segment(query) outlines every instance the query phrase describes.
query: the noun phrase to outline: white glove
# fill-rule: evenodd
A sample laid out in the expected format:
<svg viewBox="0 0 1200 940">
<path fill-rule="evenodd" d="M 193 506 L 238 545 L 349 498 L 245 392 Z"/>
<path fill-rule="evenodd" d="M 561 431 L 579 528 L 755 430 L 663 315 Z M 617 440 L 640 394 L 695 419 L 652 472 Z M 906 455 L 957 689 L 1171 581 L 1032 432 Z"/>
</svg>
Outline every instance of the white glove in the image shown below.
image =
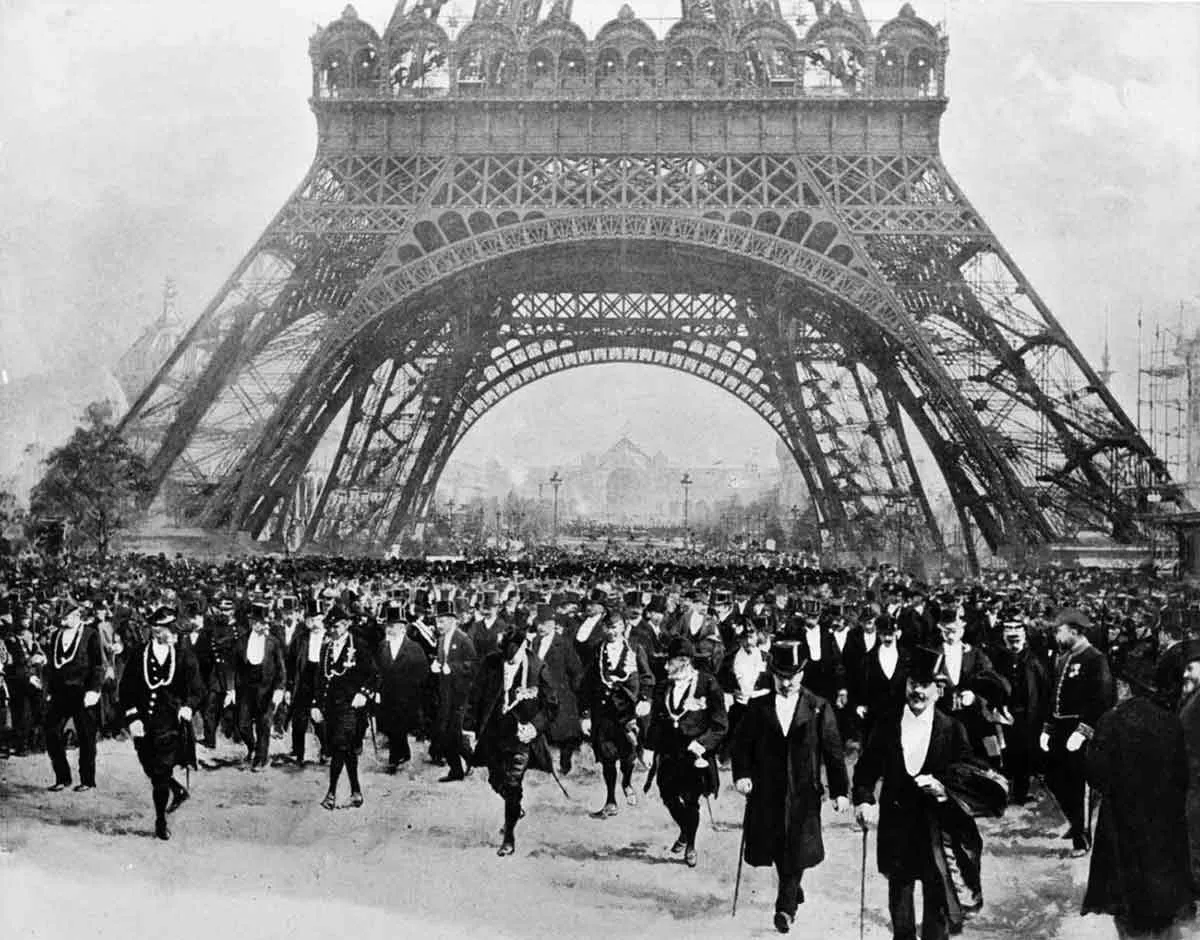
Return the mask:
<svg viewBox="0 0 1200 940">
<path fill-rule="evenodd" d="M 581 733 L 583 737 L 590 738 L 592 727 L 591 719 L 586 717 L 581 719 Z"/>
<path fill-rule="evenodd" d="M 139 738 L 144 737 L 145 732 L 143 723 L 139 720 L 134 720 L 129 725 L 129 730 L 132 737 L 136 739 Z"/>
<path fill-rule="evenodd" d="M 84 695 L 83 704 L 85 708 L 90 708 L 96 706 L 100 700 L 100 693 L 97 691 L 87 691 Z"/>
<path fill-rule="evenodd" d="M 235 690 L 228 690 L 225 696 L 224 703 L 227 707 L 236 703 L 236 694 Z"/>
<path fill-rule="evenodd" d="M 435 674 L 440 674 L 443 670 L 443 665 L 438 661 L 436 660 L 430 663 L 430 671 Z"/>
<path fill-rule="evenodd" d="M 635 707 L 635 715 L 640 718 L 648 716 L 651 711 L 651 705 L 649 701 L 638 701 Z"/>
<path fill-rule="evenodd" d="M 839 796 L 833 799 L 833 808 L 835 813 L 844 813 L 849 807 L 849 799 L 845 796 Z"/>
<path fill-rule="evenodd" d="M 1048 733 L 1043 731 L 1040 735 L 1039 740 L 1039 748 L 1044 752 L 1048 752 L 1050 748 L 1050 737 Z"/>
<path fill-rule="evenodd" d="M 477 738 L 476 732 L 472 731 L 463 731 L 462 734 L 468 750 L 472 751 L 474 750 Z"/>
<path fill-rule="evenodd" d="M 879 814 L 877 805 L 873 804 L 860 804 L 855 807 L 855 818 L 857 823 L 864 829 L 877 824 Z"/>
<path fill-rule="evenodd" d="M 517 727 L 517 736 L 520 743 L 527 744 L 533 741 L 537 736 L 537 730 L 535 726 L 529 723 L 519 723 Z"/>
<path fill-rule="evenodd" d="M 109 666 L 105 667 L 104 674 L 104 680 L 115 680 L 115 671 L 113 667 Z"/>
<path fill-rule="evenodd" d="M 867 706 L 860 705 L 856 707 L 855 711 L 857 715 L 860 719 L 865 717 L 867 710 Z"/>
<path fill-rule="evenodd" d="M 844 689 L 837 691 L 835 702 L 835 708 L 839 709 L 844 708 L 848 701 L 848 691 Z"/>
<path fill-rule="evenodd" d="M 313 707 L 310 712 L 311 719 L 314 723 L 319 724 L 323 722 L 323 716 L 321 711 L 319 708 Z"/>
<path fill-rule="evenodd" d="M 735 788 L 737 792 L 744 796 L 748 795 L 752 792 L 753 786 L 752 780 L 749 778 L 740 778 L 735 781 Z"/>
<path fill-rule="evenodd" d="M 698 757 L 703 757 L 705 753 L 704 746 L 697 740 L 693 740 L 688 744 L 687 749 Z"/>
<path fill-rule="evenodd" d="M 355 695 L 351 703 L 351 707 L 355 709 L 363 708 L 366 704 L 367 700 L 365 695 L 360 692 Z"/>
<path fill-rule="evenodd" d="M 30 685 L 36 689 L 42 689 L 42 681 L 39 677 L 35 676 L 30 676 L 29 681 Z"/>
<path fill-rule="evenodd" d="M 1086 738 L 1078 731 L 1074 731 L 1068 738 L 1065 745 L 1068 752 L 1076 752 L 1085 744 Z"/>
<path fill-rule="evenodd" d="M 975 703 L 975 695 L 971 690 L 967 690 L 960 693 L 960 700 L 962 707 L 969 707 Z"/>
<path fill-rule="evenodd" d="M 184 705 L 186 706 L 181 706 L 178 712 L 178 717 L 181 722 L 191 722 L 193 715 L 193 711 L 191 707 Z"/>
<path fill-rule="evenodd" d="M 272 704 L 277 707 L 284 701 L 285 693 L 283 689 L 277 689 L 272 696 Z"/>
</svg>

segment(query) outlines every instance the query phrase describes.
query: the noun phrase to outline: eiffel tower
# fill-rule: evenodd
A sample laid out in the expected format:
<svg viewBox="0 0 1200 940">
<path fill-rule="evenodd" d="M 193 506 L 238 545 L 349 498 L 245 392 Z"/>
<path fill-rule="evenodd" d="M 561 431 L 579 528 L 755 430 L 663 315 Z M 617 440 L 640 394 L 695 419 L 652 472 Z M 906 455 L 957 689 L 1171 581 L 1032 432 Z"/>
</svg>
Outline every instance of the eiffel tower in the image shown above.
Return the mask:
<svg viewBox="0 0 1200 940">
<path fill-rule="evenodd" d="M 817 511 L 824 540 L 861 545 L 899 510 L 931 547 L 945 543 L 914 453 L 931 453 L 948 489 L 965 543 L 1013 553 L 1097 529 L 1125 542 L 1142 538 L 1138 494 L 1166 480 L 1166 469 L 951 177 L 938 153 L 949 42 L 908 5 L 874 32 L 857 4 L 818 3 L 801 31 L 784 19 L 778 0 L 682 0 L 682 16 L 660 37 L 627 5 L 591 38 L 572 19 L 569 1 L 477 0 L 469 22 L 448 22 L 441 0 L 401 1 L 381 35 L 350 7 L 311 39 L 312 97 L 319 135 L 315 161 L 297 189 L 133 404 L 120 429 L 148 455 L 157 497 L 198 525 L 244 532 L 257 539 L 379 550 L 421 525 L 449 456 L 476 422 L 506 396 L 546 375 L 597 363 L 641 363 L 687 372 L 729 391 L 771 426 L 797 463 Z M 309 469 L 317 452 L 332 454 L 319 478 Z"/>
</svg>

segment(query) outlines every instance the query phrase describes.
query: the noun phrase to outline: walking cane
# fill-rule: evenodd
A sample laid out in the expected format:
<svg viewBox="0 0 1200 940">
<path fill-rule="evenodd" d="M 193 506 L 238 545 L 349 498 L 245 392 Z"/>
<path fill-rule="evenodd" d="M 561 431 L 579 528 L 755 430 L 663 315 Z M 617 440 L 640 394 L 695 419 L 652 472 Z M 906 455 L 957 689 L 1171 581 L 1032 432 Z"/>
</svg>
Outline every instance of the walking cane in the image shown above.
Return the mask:
<svg viewBox="0 0 1200 940">
<path fill-rule="evenodd" d="M 742 833 L 740 842 L 734 892 L 733 899 L 731 917 L 736 917 L 738 899 L 742 874 L 746 840 L 746 813 L 744 813 L 742 825 Z"/>
<path fill-rule="evenodd" d="M 862 853 L 860 887 L 860 940 L 863 940 L 865 928 L 865 897 L 866 869 L 868 849 L 868 825 L 862 824 Z"/>
</svg>

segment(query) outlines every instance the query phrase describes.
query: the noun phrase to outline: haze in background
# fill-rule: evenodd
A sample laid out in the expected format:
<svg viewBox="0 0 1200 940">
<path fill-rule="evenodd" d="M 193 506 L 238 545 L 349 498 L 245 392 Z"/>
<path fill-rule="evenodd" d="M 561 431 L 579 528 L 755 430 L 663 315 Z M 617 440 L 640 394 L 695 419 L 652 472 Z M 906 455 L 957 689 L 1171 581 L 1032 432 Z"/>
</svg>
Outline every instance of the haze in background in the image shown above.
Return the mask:
<svg viewBox="0 0 1200 940">
<path fill-rule="evenodd" d="M 196 317 L 301 179 L 315 150 L 307 43 L 316 26 L 340 15 L 344 0 L 290 0 L 285 6 L 248 0 L 147 3 L 142 0 L 9 0 L 0 11 L 0 216 L 0 475 L 31 433 L 44 442 L 65 436 L 85 403 L 110 387 L 106 372 L 156 312 L 164 277 L 175 277 L 185 318 Z M 949 17 L 951 104 L 943 125 L 943 151 L 950 170 L 1083 351 L 1098 365 L 1108 331 L 1116 392 L 1131 413 L 1135 410 L 1136 314 L 1177 324 L 1180 301 L 1200 295 L 1200 253 L 1195 232 L 1200 210 L 1200 8 L 1198 4 L 958 2 L 914 3 L 918 14 L 934 21 Z M 490 457 L 544 466 L 607 446 L 623 434 L 674 459 L 740 455 L 766 460 L 775 454 L 770 430 L 742 404 L 700 381 L 657 369 L 617 366 L 579 370 L 536 383 L 501 404 L 471 432 L 455 459 Z M 590 32 L 617 14 L 620 0 L 576 0 L 576 17 Z M 358 13 L 382 31 L 393 9 L 391 0 L 361 0 Z M 678 2 L 634 2 L 643 16 L 678 16 Z M 898 2 L 864 4 L 873 21 L 896 15 Z"/>
</svg>

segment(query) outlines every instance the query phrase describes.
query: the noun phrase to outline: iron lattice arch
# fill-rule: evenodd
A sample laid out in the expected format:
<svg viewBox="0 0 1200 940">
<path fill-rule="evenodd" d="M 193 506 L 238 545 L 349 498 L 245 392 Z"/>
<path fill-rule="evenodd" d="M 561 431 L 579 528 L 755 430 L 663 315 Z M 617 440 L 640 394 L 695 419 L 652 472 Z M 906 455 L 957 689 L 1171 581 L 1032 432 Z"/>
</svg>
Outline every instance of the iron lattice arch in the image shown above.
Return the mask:
<svg viewBox="0 0 1200 940">
<path fill-rule="evenodd" d="M 121 428 L 148 455 L 158 494 L 194 521 L 281 538 L 300 514 L 304 536 L 315 542 L 356 536 L 382 544 L 421 520 L 453 448 L 488 409 L 518 388 L 554 372 L 601 362 L 642 362 L 698 375 L 736 395 L 772 427 L 797 461 L 828 537 L 863 543 L 898 506 L 920 519 L 932 545 L 942 541 L 913 452 L 916 437 L 932 455 L 953 503 L 959 527 L 995 550 L 1039 544 L 1095 529 L 1138 539 L 1138 488 L 1166 481 L 1163 466 L 948 173 L 938 154 L 945 39 L 906 8 L 876 33 L 836 5 L 798 37 L 771 5 L 724 4 L 719 18 L 693 4 L 661 41 L 628 10 L 589 41 L 558 4 L 541 20 L 536 5 L 482 4 L 471 24 L 450 40 L 430 3 L 396 13 L 382 38 L 350 10 L 312 40 L 318 154 L 304 180 L 131 408 Z M 790 85 L 737 66 L 770 36 L 808 64 L 842 73 L 861 50 L 855 81 L 822 91 L 799 75 Z M 720 50 L 724 80 L 682 91 L 668 79 L 673 48 Z M 395 79 L 397 63 L 443 64 L 450 71 L 445 87 Z M 528 79 L 538 49 L 554 51 L 554 88 Z M 607 49 L 621 56 L 620 86 L 596 79 Z M 933 68 L 935 94 L 911 84 L 912 56 Z M 467 49 L 478 51 L 483 85 L 461 81 Z M 634 55 L 652 56 L 655 71 L 630 84 L 628 63 Z M 582 62 L 583 86 L 561 88 L 562 61 Z M 316 490 L 310 486 L 315 453 L 333 454 Z M 838 56 L 822 58 L 817 43 L 841 44 Z"/>
</svg>

